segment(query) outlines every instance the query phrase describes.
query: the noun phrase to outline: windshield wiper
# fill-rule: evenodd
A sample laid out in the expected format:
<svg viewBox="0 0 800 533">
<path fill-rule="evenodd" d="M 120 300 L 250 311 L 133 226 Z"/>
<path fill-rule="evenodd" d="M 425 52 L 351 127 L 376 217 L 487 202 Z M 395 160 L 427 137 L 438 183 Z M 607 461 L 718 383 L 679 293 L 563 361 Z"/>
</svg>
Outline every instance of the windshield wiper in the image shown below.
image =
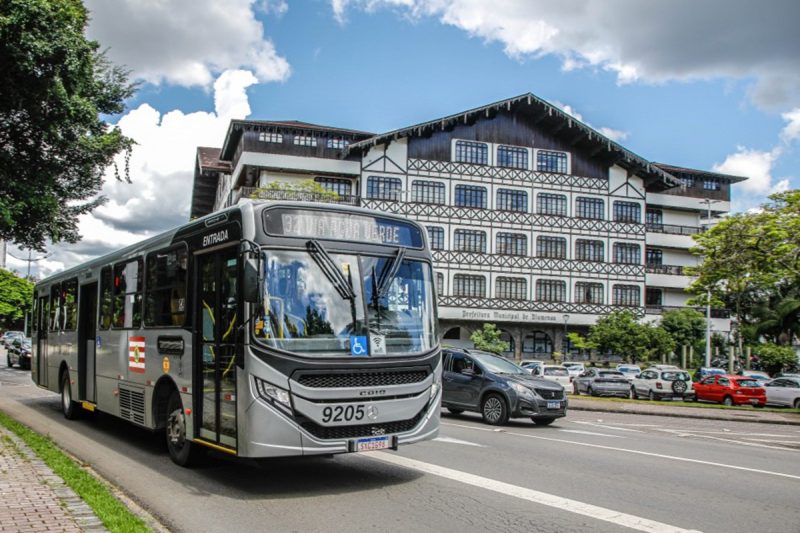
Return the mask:
<svg viewBox="0 0 800 533">
<path fill-rule="evenodd" d="M 309 240 L 307 243 L 307 248 L 311 256 L 342 298 L 351 301 L 355 300 L 356 295 L 352 287 L 337 266 L 322 244 L 315 240 Z"/>
<path fill-rule="evenodd" d="M 380 277 L 377 282 L 377 299 L 383 298 L 387 293 L 399 270 L 406 253 L 405 248 L 398 248 L 397 253 L 391 263 L 386 266 L 382 271 Z"/>
</svg>

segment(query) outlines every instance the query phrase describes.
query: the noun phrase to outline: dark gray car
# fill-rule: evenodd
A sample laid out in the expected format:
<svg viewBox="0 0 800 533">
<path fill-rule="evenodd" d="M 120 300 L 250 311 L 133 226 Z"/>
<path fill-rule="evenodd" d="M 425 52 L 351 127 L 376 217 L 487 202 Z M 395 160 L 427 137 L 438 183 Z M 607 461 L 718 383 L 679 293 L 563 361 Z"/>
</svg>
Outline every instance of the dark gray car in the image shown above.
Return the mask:
<svg viewBox="0 0 800 533">
<path fill-rule="evenodd" d="M 567 401 L 563 387 L 557 383 L 532 376 L 511 361 L 489 353 L 470 350 L 444 349 L 443 354 L 443 388 L 442 405 L 455 415 L 464 411 L 473 411 L 481 413 L 485 422 L 494 425 L 504 424 L 510 417 L 530 417 L 537 425 L 548 425 L 558 418 L 566 415 Z"/>
<path fill-rule="evenodd" d="M 630 383 L 627 378 L 622 372 L 615 370 L 593 368 L 589 368 L 573 380 L 573 386 L 575 395 L 582 393 L 586 393 L 593 396 L 610 396 L 629 397 Z"/>
</svg>

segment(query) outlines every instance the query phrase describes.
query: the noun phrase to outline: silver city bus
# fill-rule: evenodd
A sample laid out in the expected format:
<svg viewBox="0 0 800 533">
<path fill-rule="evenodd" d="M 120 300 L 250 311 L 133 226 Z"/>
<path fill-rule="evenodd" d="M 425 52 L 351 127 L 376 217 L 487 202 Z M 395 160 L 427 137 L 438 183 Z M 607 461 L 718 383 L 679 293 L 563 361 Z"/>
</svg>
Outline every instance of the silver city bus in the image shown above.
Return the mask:
<svg viewBox="0 0 800 533">
<path fill-rule="evenodd" d="M 249 202 L 196 220 L 174 230 L 48 278 L 35 286 L 32 379 L 41 387 L 60 393 L 63 414 L 71 420 L 82 410 L 106 412 L 152 430 L 164 430 L 171 459 L 180 465 L 190 465 L 206 447 L 242 457 L 267 457 L 355 452 L 391 448 L 436 437 L 438 431 L 441 371 L 431 259 L 424 230 L 414 222 L 353 207 L 293 202 Z"/>
</svg>

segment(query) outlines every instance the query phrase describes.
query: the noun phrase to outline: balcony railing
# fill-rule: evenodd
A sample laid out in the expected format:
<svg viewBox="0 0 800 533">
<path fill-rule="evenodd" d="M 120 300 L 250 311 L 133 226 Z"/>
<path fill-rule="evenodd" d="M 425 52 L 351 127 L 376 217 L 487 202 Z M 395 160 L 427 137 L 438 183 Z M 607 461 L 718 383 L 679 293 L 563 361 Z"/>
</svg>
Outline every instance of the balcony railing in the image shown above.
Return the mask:
<svg viewBox="0 0 800 533">
<path fill-rule="evenodd" d="M 665 311 L 677 309 L 683 309 L 688 307 L 686 306 L 672 306 L 654 305 L 646 305 L 645 310 L 646 314 L 652 314 L 657 315 L 661 314 Z M 730 310 L 719 308 L 710 309 L 711 318 L 730 318 Z M 702 307 L 691 307 L 705 316 L 706 308 Z"/>
<path fill-rule="evenodd" d="M 265 200 L 284 201 L 296 201 L 318 203 L 331 203 L 358 206 L 360 205 L 360 197 L 353 195 L 345 195 L 333 193 L 321 193 L 302 191 L 272 190 L 259 190 L 254 187 L 243 187 L 231 192 L 229 196 L 228 206 L 234 205 L 242 198 L 252 198 Z"/>
<path fill-rule="evenodd" d="M 647 273 L 661 274 L 672 275 L 688 275 L 685 271 L 686 267 L 677 265 L 668 265 L 648 264 L 644 267 Z"/>
<path fill-rule="evenodd" d="M 688 235 L 690 236 L 701 232 L 702 228 L 695 226 L 689 226 L 665 224 L 647 223 L 646 226 L 646 231 L 648 232 L 669 234 L 682 235 Z"/>
</svg>

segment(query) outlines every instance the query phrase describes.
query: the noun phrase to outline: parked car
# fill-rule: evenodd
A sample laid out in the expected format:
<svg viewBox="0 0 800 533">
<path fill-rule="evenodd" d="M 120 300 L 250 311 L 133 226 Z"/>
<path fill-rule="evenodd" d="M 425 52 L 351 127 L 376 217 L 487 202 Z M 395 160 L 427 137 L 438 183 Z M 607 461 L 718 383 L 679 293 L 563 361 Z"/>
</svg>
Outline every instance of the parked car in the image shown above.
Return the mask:
<svg viewBox="0 0 800 533">
<path fill-rule="evenodd" d="M 570 375 L 573 379 L 585 371 L 585 367 L 583 363 L 577 362 L 567 362 L 562 364 L 568 371 Z"/>
<path fill-rule="evenodd" d="M 10 347 L 10 346 L 14 339 L 19 338 L 24 338 L 25 336 L 24 332 L 20 331 L 7 331 L 0 337 L 0 341 L 6 348 Z"/>
<path fill-rule="evenodd" d="M 776 405 L 788 406 L 796 408 L 800 408 L 800 377 L 781 377 L 768 382 L 764 386 L 766 397 L 766 403 Z"/>
<path fill-rule="evenodd" d="M 520 363 L 521 368 L 525 369 L 529 374 L 532 374 L 534 369 L 538 368 L 544 365 L 544 363 L 540 361 L 532 361 L 524 362 L 524 361 Z"/>
<path fill-rule="evenodd" d="M 641 373 L 641 369 L 638 365 L 621 364 L 616 366 L 616 370 L 622 373 L 629 381 Z"/>
<path fill-rule="evenodd" d="M 724 369 L 713 367 L 701 367 L 693 374 L 693 381 L 697 382 L 701 381 L 704 377 L 711 375 L 724 375 L 727 373 Z"/>
<path fill-rule="evenodd" d="M 698 400 L 717 402 L 728 406 L 737 405 L 752 405 L 756 407 L 763 407 L 766 403 L 766 393 L 764 388 L 759 386 L 757 380 L 747 377 L 732 375 L 712 375 L 704 378 L 699 382 L 695 384 L 696 398 Z"/>
<path fill-rule="evenodd" d="M 628 397 L 630 392 L 630 383 L 623 373 L 616 370 L 594 368 L 590 368 L 573 379 L 573 391 L 576 396 L 583 392 L 593 396 L 615 396 Z"/>
<path fill-rule="evenodd" d="M 533 368 L 531 374 L 552 381 L 559 383 L 568 393 L 570 385 L 571 379 L 568 371 L 565 367 L 558 365 L 538 365 Z"/>
<path fill-rule="evenodd" d="M 7 363 L 10 368 L 15 364 L 17 364 L 23 369 L 31 369 L 31 339 L 26 337 L 17 337 L 12 342 L 7 351 Z"/>
<path fill-rule="evenodd" d="M 741 370 L 736 374 L 738 375 L 751 378 L 756 380 L 762 387 L 768 382 L 772 379 L 767 373 L 762 371 L 745 370 Z"/>
<path fill-rule="evenodd" d="M 548 425 L 558 418 L 566 415 L 567 401 L 563 387 L 557 383 L 532 376 L 517 365 L 507 359 L 483 352 L 451 349 L 444 349 L 443 354 L 443 388 L 442 405 L 455 415 L 467 410 L 481 413 L 485 422 L 494 425 L 504 424 L 510 417 L 529 417 L 538 425 Z"/>
<path fill-rule="evenodd" d="M 637 377 L 630 380 L 630 397 L 634 399 L 645 397 L 651 400 L 658 400 L 668 398 L 693 399 L 695 394 L 689 373 L 677 367 L 666 365 L 659 365 L 645 370 Z"/>
</svg>

